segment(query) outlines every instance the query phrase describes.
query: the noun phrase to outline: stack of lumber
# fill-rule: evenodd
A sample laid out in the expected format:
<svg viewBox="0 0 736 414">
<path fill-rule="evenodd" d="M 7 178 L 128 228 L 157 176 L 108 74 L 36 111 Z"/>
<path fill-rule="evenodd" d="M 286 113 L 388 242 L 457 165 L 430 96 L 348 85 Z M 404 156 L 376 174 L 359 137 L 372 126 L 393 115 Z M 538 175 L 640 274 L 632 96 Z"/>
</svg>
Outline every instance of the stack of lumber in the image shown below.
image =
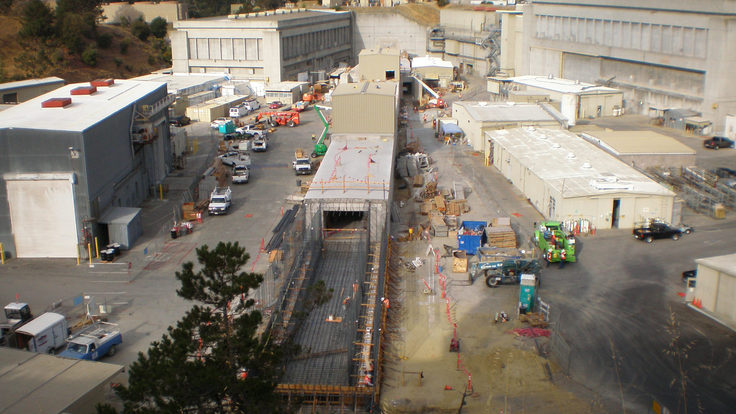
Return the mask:
<svg viewBox="0 0 736 414">
<path fill-rule="evenodd" d="M 453 262 L 452 269 L 453 273 L 463 273 L 467 272 L 468 268 L 468 259 L 465 251 L 453 251 Z"/>
<path fill-rule="evenodd" d="M 488 246 L 503 248 L 516 248 L 516 237 L 513 230 L 510 226 L 508 227 L 490 227 L 486 228 L 487 242 Z"/>
<path fill-rule="evenodd" d="M 187 221 L 192 221 L 197 219 L 197 211 L 195 211 L 195 206 L 193 202 L 187 202 L 182 204 L 182 220 Z"/>
<path fill-rule="evenodd" d="M 527 323 L 533 327 L 540 328 L 545 328 L 548 326 L 548 322 L 545 320 L 543 315 L 539 313 L 530 313 L 526 314 L 519 314 L 519 321 Z"/>
<path fill-rule="evenodd" d="M 457 200 L 452 200 L 447 203 L 446 215 L 459 216 L 464 213 L 470 212 L 470 207 L 467 205 L 466 200 L 461 200 L 455 199 Z"/>
<path fill-rule="evenodd" d="M 434 203 L 436 210 L 443 214 L 447 211 L 446 207 L 445 198 L 440 195 L 438 195 L 434 197 Z"/>
</svg>

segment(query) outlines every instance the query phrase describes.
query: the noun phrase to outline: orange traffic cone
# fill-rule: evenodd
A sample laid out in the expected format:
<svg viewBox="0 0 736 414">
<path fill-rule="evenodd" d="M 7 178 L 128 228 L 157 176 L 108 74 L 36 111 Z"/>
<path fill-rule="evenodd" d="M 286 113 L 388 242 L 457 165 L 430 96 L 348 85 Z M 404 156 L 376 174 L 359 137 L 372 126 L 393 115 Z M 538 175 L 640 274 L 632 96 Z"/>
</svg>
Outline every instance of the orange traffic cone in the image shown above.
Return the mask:
<svg viewBox="0 0 736 414">
<path fill-rule="evenodd" d="M 445 385 L 444 390 L 453 390 L 453 387 L 449 386 L 450 385 Z"/>
</svg>

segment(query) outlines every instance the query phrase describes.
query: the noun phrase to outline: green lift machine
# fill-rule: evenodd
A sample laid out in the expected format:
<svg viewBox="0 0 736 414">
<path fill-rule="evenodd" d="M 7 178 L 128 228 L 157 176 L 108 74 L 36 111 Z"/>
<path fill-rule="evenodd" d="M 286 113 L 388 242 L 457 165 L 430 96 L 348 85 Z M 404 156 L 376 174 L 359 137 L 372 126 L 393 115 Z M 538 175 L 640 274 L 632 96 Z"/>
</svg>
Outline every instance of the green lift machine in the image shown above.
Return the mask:
<svg viewBox="0 0 736 414">
<path fill-rule="evenodd" d="M 319 105 L 314 105 L 314 109 L 317 113 L 324 126 L 324 128 L 319 138 L 316 142 L 311 157 L 314 158 L 325 155 L 327 149 L 327 145 L 323 143 L 326 138 L 329 128 L 329 123 L 324 116 L 323 111 L 331 110 L 333 108 Z"/>
</svg>

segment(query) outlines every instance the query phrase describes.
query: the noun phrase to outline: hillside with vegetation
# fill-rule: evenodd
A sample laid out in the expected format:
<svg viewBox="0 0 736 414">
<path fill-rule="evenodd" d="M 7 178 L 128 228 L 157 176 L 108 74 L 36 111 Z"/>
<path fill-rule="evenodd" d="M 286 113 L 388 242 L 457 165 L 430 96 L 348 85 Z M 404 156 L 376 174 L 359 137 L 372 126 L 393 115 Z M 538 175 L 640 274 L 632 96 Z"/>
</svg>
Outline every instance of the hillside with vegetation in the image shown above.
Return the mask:
<svg viewBox="0 0 736 414">
<path fill-rule="evenodd" d="M 96 0 L 58 0 L 53 10 L 40 0 L 0 0 L 0 41 L 3 46 L 0 50 L 0 82 L 4 82 L 57 75 L 69 82 L 80 82 L 98 78 L 130 78 L 171 66 L 171 49 L 166 39 L 167 23 L 164 19 L 155 19 L 149 24 L 142 21 L 124 22 L 119 25 L 101 25 L 101 2 Z"/>
</svg>

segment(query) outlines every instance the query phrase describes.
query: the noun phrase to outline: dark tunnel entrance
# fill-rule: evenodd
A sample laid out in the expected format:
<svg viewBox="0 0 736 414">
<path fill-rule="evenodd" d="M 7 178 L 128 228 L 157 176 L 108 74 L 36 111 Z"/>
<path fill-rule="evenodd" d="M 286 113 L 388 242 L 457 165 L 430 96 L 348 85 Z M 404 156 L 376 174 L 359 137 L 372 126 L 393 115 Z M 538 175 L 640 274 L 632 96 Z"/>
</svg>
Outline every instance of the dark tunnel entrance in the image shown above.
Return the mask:
<svg viewBox="0 0 736 414">
<path fill-rule="evenodd" d="M 324 211 L 324 230 L 360 229 L 363 230 L 367 229 L 367 215 L 360 211 Z"/>
</svg>

